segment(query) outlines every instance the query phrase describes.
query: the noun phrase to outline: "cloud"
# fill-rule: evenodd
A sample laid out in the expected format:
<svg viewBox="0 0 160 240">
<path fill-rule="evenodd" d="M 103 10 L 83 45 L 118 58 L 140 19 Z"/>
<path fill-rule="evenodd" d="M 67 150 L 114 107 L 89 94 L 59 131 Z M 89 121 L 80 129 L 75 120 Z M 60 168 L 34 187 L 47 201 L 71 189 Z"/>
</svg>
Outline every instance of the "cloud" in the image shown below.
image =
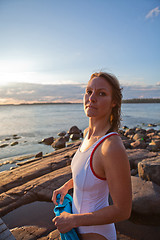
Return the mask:
<svg viewBox="0 0 160 240">
<path fill-rule="evenodd" d="M 84 90 L 85 90 L 85 85 L 83 84 L 68 84 L 54 85 L 50 85 L 26 83 L 11 83 L 13 84 L 9 84 L 6 86 L 0 86 L 0 94 L 1 98 L 0 100 L 0 104 L 9 104 L 14 103 L 12 104 L 28 103 L 41 102 L 39 103 L 52 102 L 82 102 Z"/>
<path fill-rule="evenodd" d="M 146 85 L 148 86 L 142 85 L 131 85 L 129 86 L 123 86 L 123 99 L 141 98 L 159 98 L 160 94 L 160 89 L 158 85 Z"/>
<path fill-rule="evenodd" d="M 12 104 L 29 103 L 33 103 L 37 102 L 41 103 L 54 102 L 73 102 L 77 103 L 82 102 L 83 98 L 83 93 L 84 95 L 86 84 L 67 84 L 55 85 L 24 83 L 13 83 L 7 86 L 0 86 L 0 104 Z M 123 99 L 142 98 L 159 98 L 160 94 L 160 82 L 155 85 L 147 85 L 149 86 L 141 85 L 123 85 Z"/>
<path fill-rule="evenodd" d="M 160 14 L 160 10 L 159 7 L 157 7 L 153 9 L 149 11 L 149 12 L 146 16 L 147 19 L 151 18 L 156 17 Z"/>
</svg>

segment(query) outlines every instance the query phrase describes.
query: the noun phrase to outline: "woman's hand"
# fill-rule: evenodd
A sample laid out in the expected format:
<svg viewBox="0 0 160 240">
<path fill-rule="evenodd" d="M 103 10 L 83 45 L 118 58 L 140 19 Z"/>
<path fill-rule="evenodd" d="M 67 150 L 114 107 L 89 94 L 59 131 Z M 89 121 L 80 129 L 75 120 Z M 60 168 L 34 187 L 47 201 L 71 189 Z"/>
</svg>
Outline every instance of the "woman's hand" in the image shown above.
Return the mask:
<svg viewBox="0 0 160 240">
<path fill-rule="evenodd" d="M 60 216 L 57 216 L 52 220 L 55 225 L 57 228 L 61 233 L 65 233 L 69 231 L 73 228 L 75 227 L 74 224 L 75 222 L 73 218 L 74 218 L 74 215 L 66 212 L 62 212 Z"/>
<path fill-rule="evenodd" d="M 58 194 L 62 195 L 61 196 L 60 200 L 60 204 L 63 204 L 64 196 L 68 193 L 68 189 L 64 184 L 63 186 L 59 188 L 54 191 L 53 190 L 52 200 L 55 205 L 57 205 L 57 203 L 56 199 Z"/>
<path fill-rule="evenodd" d="M 57 205 L 56 199 L 58 194 L 62 195 L 61 196 L 60 200 L 60 204 L 63 204 L 64 197 L 68 192 L 69 189 L 73 188 L 73 179 L 71 179 L 62 186 L 54 191 L 52 196 L 52 200 L 55 205 Z"/>
</svg>

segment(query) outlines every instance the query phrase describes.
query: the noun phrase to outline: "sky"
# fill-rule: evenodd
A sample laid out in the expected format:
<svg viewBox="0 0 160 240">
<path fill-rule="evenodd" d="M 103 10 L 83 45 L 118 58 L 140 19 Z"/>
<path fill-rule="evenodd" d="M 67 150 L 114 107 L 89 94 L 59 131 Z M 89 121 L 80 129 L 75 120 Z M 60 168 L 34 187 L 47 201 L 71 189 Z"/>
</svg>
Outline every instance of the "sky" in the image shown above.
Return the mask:
<svg viewBox="0 0 160 240">
<path fill-rule="evenodd" d="M 88 0 L 0 0 L 0 104 L 30 102 L 39 102 L 73 101 L 77 102 L 81 101 L 85 86 L 89 79 L 91 74 L 96 71 L 105 71 L 116 75 L 120 83 L 124 90 L 124 98 L 160 97 L 160 0 Z"/>
</svg>

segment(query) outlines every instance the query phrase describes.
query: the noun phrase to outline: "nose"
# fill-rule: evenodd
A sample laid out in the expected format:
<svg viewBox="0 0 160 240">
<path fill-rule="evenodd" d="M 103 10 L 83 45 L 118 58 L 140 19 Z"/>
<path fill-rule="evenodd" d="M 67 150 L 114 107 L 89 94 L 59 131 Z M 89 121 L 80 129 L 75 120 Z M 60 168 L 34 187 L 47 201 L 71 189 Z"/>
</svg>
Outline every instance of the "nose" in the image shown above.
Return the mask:
<svg viewBox="0 0 160 240">
<path fill-rule="evenodd" d="M 93 91 L 89 98 L 89 101 L 92 102 L 96 102 L 96 97 L 94 92 Z"/>
</svg>

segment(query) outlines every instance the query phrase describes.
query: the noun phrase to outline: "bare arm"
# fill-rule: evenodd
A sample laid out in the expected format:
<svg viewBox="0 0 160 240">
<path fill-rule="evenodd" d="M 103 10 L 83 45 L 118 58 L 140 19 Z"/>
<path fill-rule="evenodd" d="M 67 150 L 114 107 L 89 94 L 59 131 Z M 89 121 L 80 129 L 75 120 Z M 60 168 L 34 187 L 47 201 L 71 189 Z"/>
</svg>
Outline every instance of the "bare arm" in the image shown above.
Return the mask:
<svg viewBox="0 0 160 240">
<path fill-rule="evenodd" d="M 52 201 L 53 201 L 55 205 L 57 205 L 56 198 L 59 193 L 61 195 L 60 204 L 62 204 L 64 199 L 64 197 L 68 192 L 69 190 L 73 188 L 73 179 L 71 179 L 68 181 L 62 186 L 54 191 L 52 197 Z"/>
</svg>

